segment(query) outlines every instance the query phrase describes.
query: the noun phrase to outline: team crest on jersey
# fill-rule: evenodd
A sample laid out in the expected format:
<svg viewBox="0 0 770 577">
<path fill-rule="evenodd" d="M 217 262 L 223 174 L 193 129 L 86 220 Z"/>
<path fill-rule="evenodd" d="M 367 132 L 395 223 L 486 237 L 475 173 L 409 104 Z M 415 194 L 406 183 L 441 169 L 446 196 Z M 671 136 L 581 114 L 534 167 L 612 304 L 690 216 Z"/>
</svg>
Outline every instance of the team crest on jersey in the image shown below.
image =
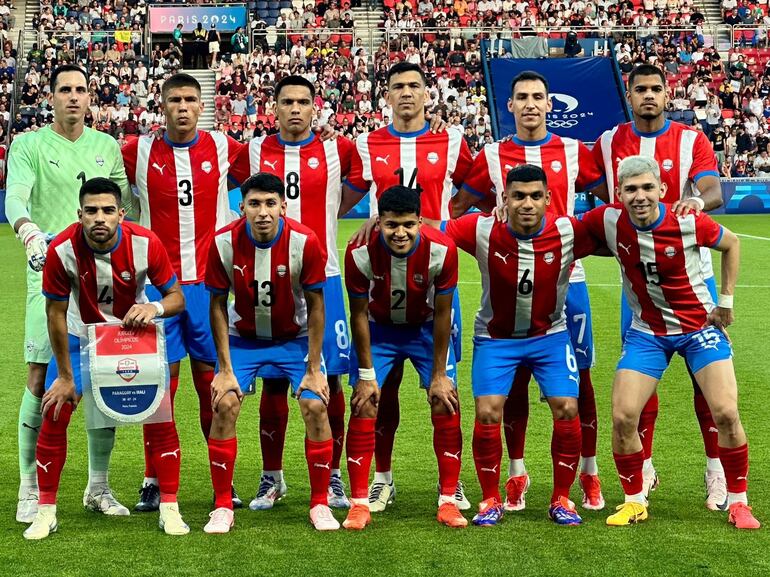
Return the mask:
<svg viewBox="0 0 770 577">
<path fill-rule="evenodd" d="M 676 254 L 676 249 L 672 246 L 666 246 L 664 250 L 664 254 L 669 258 L 673 258 Z"/>
<path fill-rule="evenodd" d="M 211 172 L 212 168 L 212 164 L 208 161 L 204 161 L 201 165 L 201 169 L 207 174 Z"/>
<path fill-rule="evenodd" d="M 320 166 L 320 162 L 318 158 L 314 157 L 312 157 L 307 161 L 308 166 L 312 169 L 316 169 Z"/>
<path fill-rule="evenodd" d="M 287 267 L 284 265 L 278 265 L 276 268 L 277 273 L 280 278 L 286 277 L 285 276 L 287 271 Z"/>
<path fill-rule="evenodd" d="M 129 271 L 124 271 L 120 273 L 120 277 L 125 281 L 129 281 L 130 280 L 132 275 L 131 274 Z"/>
<path fill-rule="evenodd" d="M 560 161 L 556 160 L 551 163 L 551 167 L 553 171 L 557 173 L 561 171 L 562 167 L 562 165 Z"/>
<path fill-rule="evenodd" d="M 97 165 L 101 167 L 105 165 L 104 164 L 105 162 L 103 157 L 99 155 L 98 154 L 95 158 L 95 161 Z"/>
<path fill-rule="evenodd" d="M 670 159 L 664 159 L 661 165 L 662 166 L 664 170 L 669 171 L 673 168 L 673 161 Z"/>
<path fill-rule="evenodd" d="M 136 360 L 130 358 L 120 359 L 117 365 L 116 373 L 126 382 L 131 382 L 139 372 L 138 364 Z"/>
<path fill-rule="evenodd" d="M 424 280 L 424 279 L 423 275 L 419 273 L 415 273 L 413 276 L 413 278 L 416 284 L 423 284 Z"/>
<path fill-rule="evenodd" d="M 439 160 L 439 155 L 435 152 L 429 152 L 427 156 L 427 160 L 432 164 L 436 164 Z"/>
<path fill-rule="evenodd" d="M 550 251 L 544 254 L 544 260 L 546 264 L 550 265 L 554 260 L 554 253 Z"/>
</svg>

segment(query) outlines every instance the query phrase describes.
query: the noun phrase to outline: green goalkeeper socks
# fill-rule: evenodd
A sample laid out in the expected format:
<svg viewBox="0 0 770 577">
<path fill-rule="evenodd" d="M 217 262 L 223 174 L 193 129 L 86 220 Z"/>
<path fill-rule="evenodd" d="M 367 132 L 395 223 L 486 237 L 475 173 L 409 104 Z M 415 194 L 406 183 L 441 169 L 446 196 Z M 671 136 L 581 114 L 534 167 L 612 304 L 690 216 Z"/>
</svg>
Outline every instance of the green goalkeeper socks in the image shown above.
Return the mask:
<svg viewBox="0 0 770 577">
<path fill-rule="evenodd" d="M 110 459 L 115 440 L 115 428 L 107 428 L 105 429 L 87 429 L 88 443 L 89 469 L 89 487 L 96 485 L 107 485 L 107 476 Z"/>
<path fill-rule="evenodd" d="M 19 413 L 18 428 L 19 467 L 22 484 L 36 486 L 36 466 L 35 455 L 38 436 L 42 422 L 41 407 L 41 398 L 36 397 L 29 389 L 25 387 Z"/>
</svg>

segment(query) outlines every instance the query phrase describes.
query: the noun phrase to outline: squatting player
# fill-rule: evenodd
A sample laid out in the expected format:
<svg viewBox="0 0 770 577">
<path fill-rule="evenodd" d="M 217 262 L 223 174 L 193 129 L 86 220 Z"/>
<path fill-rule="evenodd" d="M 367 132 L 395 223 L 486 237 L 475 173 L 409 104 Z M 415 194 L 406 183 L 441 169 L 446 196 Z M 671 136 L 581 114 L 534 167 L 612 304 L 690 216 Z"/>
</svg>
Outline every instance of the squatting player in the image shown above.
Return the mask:
<svg viewBox="0 0 770 577">
<path fill-rule="evenodd" d="M 325 264 L 318 239 L 309 228 L 285 216 L 286 209 L 284 183 L 274 175 L 258 172 L 241 185 L 243 217 L 217 232 L 211 244 L 205 284 L 211 292 L 211 324 L 218 356 L 217 374 L 212 384 L 212 406 L 214 417 L 208 442 L 211 474 L 215 493 L 215 508 L 203 530 L 208 533 L 227 533 L 234 523 L 231 495 L 231 486 L 237 450 L 236 425 L 243 397 L 264 368 L 270 368 L 289 380 L 298 399 L 306 430 L 305 450 L 311 485 L 310 521 L 317 530 L 334 530 L 340 528 L 327 504 L 327 490 L 331 473 L 332 441 L 326 408 L 329 398 L 321 351 L 324 333 L 324 304 Z M 234 298 L 228 309 L 228 297 L 232 292 Z"/>
<path fill-rule="evenodd" d="M 472 384 L 476 407 L 476 418 L 473 437 L 473 453 L 483 498 L 473 522 L 478 525 L 496 525 L 504 516 L 499 487 L 502 446 L 500 435 L 503 407 L 516 371 L 522 365 L 530 367 L 551 409 L 554 421 L 551 448 L 554 482 L 548 515 L 558 525 L 578 525 L 582 521 L 569 498 L 570 487 L 574 482 L 580 457 L 581 429 L 578 411 L 579 376 L 577 363 L 567 327 L 564 310 L 570 272 L 574 261 L 593 252 L 596 244 L 575 217 L 556 217 L 546 212 L 550 199 L 545 172 L 540 167 L 525 164 L 508 171 L 503 197 L 507 210 L 507 222 L 500 222 L 495 215 L 471 214 L 449 222 L 446 231 L 459 247 L 476 258 L 481 275 L 482 291 L 481 305 L 475 320 Z"/>
<path fill-rule="evenodd" d="M 756 529 L 760 526 L 747 503 L 748 448 L 737 405 L 737 386 L 732 360 L 732 347 L 724 330 L 733 320 L 733 295 L 739 267 L 739 240 L 733 233 L 712 220 L 705 213 L 676 215 L 671 206 L 660 202 L 667 192 L 657 160 L 644 156 L 628 156 L 617 167 L 619 203 L 598 208 L 585 215 L 583 221 L 594 236 L 610 250 L 620 264 L 624 291 L 633 312 L 632 325 L 625 334 L 623 348 L 613 384 L 613 450 L 616 465 L 625 496 L 625 503 L 607 519 L 607 525 L 622 526 L 645 520 L 648 515 L 642 475 L 644 454 L 638 428 L 641 411 L 652 394 L 675 352 L 685 358 L 708 404 L 718 429 L 718 449 L 726 480 L 729 522 L 742 529 Z M 721 292 L 715 307 L 701 270 L 700 246 L 721 251 Z"/>
<path fill-rule="evenodd" d="M 368 241 L 359 245 L 348 244 L 345 260 L 345 279 L 350 300 L 352 329 L 358 364 L 357 374 L 351 374 L 350 381 L 354 388 L 347 442 L 347 463 L 351 487 L 352 507 L 343 525 L 349 529 L 363 529 L 371 520 L 367 492 L 369 471 L 375 445 L 375 423 L 378 410 L 379 386 L 395 365 L 410 360 L 416 369 L 429 400 L 434 431 L 433 444 L 438 463 L 440 491 L 437 521 L 452 527 L 466 527 L 468 522 L 459 511 L 455 498 L 461 464 L 462 444 L 454 351 L 450 344 L 452 300 L 456 287 L 458 270 L 457 251 L 453 242 L 438 230 L 421 224 L 419 192 L 406 187 L 394 186 L 383 192 L 378 201 L 378 230 L 373 231 Z"/>
<path fill-rule="evenodd" d="M 45 319 L 45 300 L 41 292 L 41 273 L 46 257 L 48 235 L 57 234 L 71 224 L 73 216 L 79 208 L 78 191 L 88 179 L 99 176 L 108 177 L 117 183 L 125 197 L 130 195 L 118 144 L 111 136 L 84 126 L 84 119 L 90 103 L 86 73 L 76 65 L 61 65 L 54 70 L 50 79 L 54 117 L 53 123 L 37 131 L 19 135 L 14 139 L 9 154 L 7 191 L 5 209 L 8 220 L 25 246 L 28 261 L 25 324 L 25 361 L 28 366 L 28 380 L 20 408 L 18 426 L 20 482 L 16 521 L 28 523 L 34 519 L 38 502 L 35 460 L 35 449 L 42 418 L 40 411 L 47 366 L 52 356 Z M 83 502 L 87 508 L 110 515 L 127 515 L 129 511 L 114 498 L 108 484 L 107 472 L 115 435 L 113 429 L 88 430 L 89 479 Z"/>
<path fill-rule="evenodd" d="M 72 413 L 82 395 L 80 364 L 80 339 L 87 324 L 122 320 L 124 327 L 140 329 L 157 317 L 176 315 L 184 309 L 184 298 L 163 245 L 152 232 L 132 223 L 123 222 L 124 211 L 121 207 L 121 187 L 108 179 L 99 177 L 87 180 L 80 189 L 79 221 L 62 231 L 51 244 L 43 273 L 43 293 L 46 299 L 47 324 L 54 358 L 48 367 L 42 408 L 43 420 L 36 451 L 40 495 L 38 511 L 33 522 L 23 535 L 28 539 L 42 539 L 57 530 L 56 499 L 67 450 L 67 430 Z M 148 449 L 158 470 L 161 489 L 160 526 L 168 535 L 184 535 L 190 531 L 180 515 L 176 497 L 179 484 L 180 457 L 178 436 L 173 422 L 144 425 L 145 437 L 151 445 Z M 147 282 L 155 286 L 163 297 L 150 303 L 144 291 Z"/>
</svg>

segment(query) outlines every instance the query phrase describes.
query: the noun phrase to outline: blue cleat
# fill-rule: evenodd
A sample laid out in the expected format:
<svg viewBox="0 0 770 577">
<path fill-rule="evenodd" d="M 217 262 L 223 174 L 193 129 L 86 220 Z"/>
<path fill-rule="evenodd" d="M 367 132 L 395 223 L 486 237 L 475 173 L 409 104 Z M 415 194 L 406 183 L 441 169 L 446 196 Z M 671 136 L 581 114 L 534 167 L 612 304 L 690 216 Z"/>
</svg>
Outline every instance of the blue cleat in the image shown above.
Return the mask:
<svg viewBox="0 0 770 577">
<path fill-rule="evenodd" d="M 472 524 L 479 526 L 493 526 L 498 524 L 503 518 L 504 510 L 502 503 L 497 498 L 490 498 L 480 503 L 479 508 L 479 513 L 474 516 L 472 520 Z"/>
<path fill-rule="evenodd" d="M 574 503 L 567 498 L 562 496 L 559 500 L 551 504 L 548 513 L 549 518 L 553 520 L 556 524 L 563 525 L 574 526 L 582 524 L 582 519 L 576 511 L 575 508 Z"/>
</svg>

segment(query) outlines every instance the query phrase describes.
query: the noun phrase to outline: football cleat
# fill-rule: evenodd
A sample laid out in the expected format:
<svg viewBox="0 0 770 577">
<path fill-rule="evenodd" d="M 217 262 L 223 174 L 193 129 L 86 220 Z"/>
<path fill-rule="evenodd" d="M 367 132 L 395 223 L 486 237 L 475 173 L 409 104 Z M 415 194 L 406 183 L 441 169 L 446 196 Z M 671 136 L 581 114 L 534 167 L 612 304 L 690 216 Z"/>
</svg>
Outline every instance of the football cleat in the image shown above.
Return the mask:
<svg viewBox="0 0 770 577">
<path fill-rule="evenodd" d="M 461 510 L 468 510 L 471 508 L 471 504 L 467 498 L 464 492 L 464 486 L 463 482 L 458 480 L 458 482 L 453 496 L 458 509 Z M 441 489 L 440 484 L 437 484 L 437 489 L 439 500 L 441 497 Z"/>
<path fill-rule="evenodd" d="M 36 515 L 31 525 L 23 533 L 24 538 L 30 540 L 39 540 L 48 537 L 51 533 L 56 532 L 58 528 L 58 524 L 56 516 L 56 505 L 40 505 Z"/>
<path fill-rule="evenodd" d="M 231 497 L 233 509 L 239 509 L 243 507 L 243 503 L 239 496 L 238 495 L 234 487 L 235 486 L 231 486 Z"/>
<path fill-rule="evenodd" d="M 135 505 L 134 510 L 138 512 L 150 512 L 159 510 L 160 500 L 160 495 L 159 486 L 153 483 L 149 483 L 142 486 L 142 487 L 139 491 L 140 497 L 139 502 Z"/>
<path fill-rule="evenodd" d="M 272 508 L 276 502 L 281 500 L 288 490 L 283 477 L 278 481 L 271 476 L 267 475 L 262 475 L 258 491 L 254 499 L 250 502 L 249 507 L 252 511 L 261 510 L 267 510 Z"/>
<path fill-rule="evenodd" d="M 741 529 L 759 529 L 761 526 L 760 522 L 755 518 L 752 512 L 752 508 L 745 503 L 739 502 L 729 505 L 729 523 L 735 525 L 736 528 Z"/>
<path fill-rule="evenodd" d="M 105 486 L 90 491 L 88 489 L 84 492 L 83 503 L 84 507 L 89 510 L 111 516 L 128 516 L 130 513 L 128 509 L 116 500 L 109 487 Z"/>
<path fill-rule="evenodd" d="M 368 505 L 353 503 L 350 508 L 347 517 L 343 523 L 343 527 L 350 530 L 363 530 L 367 525 L 371 523 L 371 517 Z"/>
<path fill-rule="evenodd" d="M 601 490 L 601 484 L 598 475 L 593 475 L 581 473 L 579 477 L 579 482 L 583 492 L 582 508 L 589 510 L 602 510 L 605 506 L 605 502 Z"/>
<path fill-rule="evenodd" d="M 22 523 L 32 523 L 36 517 L 38 509 L 39 491 L 37 487 L 31 487 L 26 489 L 24 493 L 20 493 L 17 504 L 16 517 L 16 521 Z"/>
<path fill-rule="evenodd" d="M 210 519 L 203 529 L 205 533 L 212 534 L 221 534 L 228 533 L 234 524 L 234 510 L 223 507 L 221 507 L 216 509 L 209 514 Z"/>
<path fill-rule="evenodd" d="M 327 494 L 328 506 L 335 508 L 341 508 L 345 509 L 350 508 L 350 502 L 345 493 L 345 486 L 339 474 L 331 474 Z"/>
<path fill-rule="evenodd" d="M 724 473 L 720 472 L 715 472 L 707 470 L 705 474 L 705 481 L 707 497 L 706 500 L 706 506 L 709 510 L 716 511 L 723 511 L 727 509 L 727 488 Z"/>
<path fill-rule="evenodd" d="M 369 489 L 369 494 L 368 498 L 369 504 L 369 508 L 371 512 L 380 512 L 384 511 L 386 507 L 394 502 L 396 495 L 396 491 L 394 483 L 373 482 Z"/>
<path fill-rule="evenodd" d="M 437 521 L 449 527 L 456 528 L 462 528 L 467 527 L 468 523 L 467 519 L 462 515 L 456 501 L 449 501 L 439 505 L 437 515 Z"/>
<path fill-rule="evenodd" d="M 610 526 L 625 526 L 637 523 L 646 520 L 648 517 L 647 506 L 640 503 L 632 502 L 627 502 L 616 507 L 617 512 L 607 518 L 606 524 Z"/>
<path fill-rule="evenodd" d="M 479 526 L 492 526 L 496 525 L 502 520 L 504 513 L 504 509 L 501 503 L 495 498 L 491 498 L 483 501 L 479 504 L 479 511 L 472 519 L 473 524 Z"/>
<path fill-rule="evenodd" d="M 179 509 L 178 503 L 175 502 L 171 503 L 161 503 L 159 506 L 159 527 L 168 535 L 179 536 L 188 534 L 190 530 L 189 526 L 182 519 Z"/>
<path fill-rule="evenodd" d="M 330 509 L 327 505 L 319 504 L 310 509 L 310 520 L 315 529 L 321 531 L 327 531 L 338 530 L 340 526 L 339 522 L 334 517 Z"/>
<path fill-rule="evenodd" d="M 648 499 L 651 492 L 656 490 L 659 485 L 659 480 L 657 472 L 653 467 L 651 469 L 643 471 L 643 492 L 644 496 Z"/>
<path fill-rule="evenodd" d="M 530 485 L 530 480 L 529 475 L 525 473 L 524 475 L 516 476 L 512 476 L 508 478 L 505 485 L 506 493 L 506 499 L 504 507 L 506 511 L 519 511 L 525 509 L 525 495 Z"/>
<path fill-rule="evenodd" d="M 549 518 L 559 525 L 575 526 L 582 524 L 582 519 L 576 511 L 575 509 L 574 502 L 563 496 L 556 502 L 552 503 L 548 511 Z"/>
</svg>

